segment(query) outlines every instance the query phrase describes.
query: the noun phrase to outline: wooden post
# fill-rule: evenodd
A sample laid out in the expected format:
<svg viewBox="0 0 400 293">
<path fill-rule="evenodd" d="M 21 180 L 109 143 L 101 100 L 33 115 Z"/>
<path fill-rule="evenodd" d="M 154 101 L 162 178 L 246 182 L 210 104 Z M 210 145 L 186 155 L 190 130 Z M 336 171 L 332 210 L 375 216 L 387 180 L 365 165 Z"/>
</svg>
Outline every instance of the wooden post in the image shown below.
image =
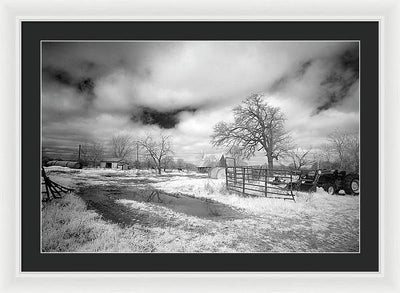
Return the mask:
<svg viewBox="0 0 400 293">
<path fill-rule="evenodd" d="M 292 198 L 293 196 L 293 188 L 292 177 L 292 173 L 290 170 L 290 191 Z"/>
<path fill-rule="evenodd" d="M 226 180 L 226 188 L 228 191 L 228 168 L 226 164 L 225 165 Z"/>
<path fill-rule="evenodd" d="M 247 169 L 243 168 L 242 167 L 242 171 L 243 175 L 242 173 L 243 185 L 243 194 L 245 194 L 245 170 Z"/>
<path fill-rule="evenodd" d="M 264 173 L 265 178 L 264 176 L 265 186 L 265 197 L 267 197 L 268 180 L 267 177 L 268 179 L 267 174 L 267 168 Z"/>
</svg>

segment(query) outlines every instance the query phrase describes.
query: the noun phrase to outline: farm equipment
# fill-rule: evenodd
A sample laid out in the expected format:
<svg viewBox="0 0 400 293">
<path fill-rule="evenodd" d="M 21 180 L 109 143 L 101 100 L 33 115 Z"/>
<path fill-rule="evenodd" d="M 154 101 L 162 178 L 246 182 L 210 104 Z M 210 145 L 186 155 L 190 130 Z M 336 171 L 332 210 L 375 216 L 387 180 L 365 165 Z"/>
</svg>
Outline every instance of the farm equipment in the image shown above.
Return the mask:
<svg viewBox="0 0 400 293">
<path fill-rule="evenodd" d="M 293 184 L 297 185 L 292 189 L 302 190 L 306 190 L 310 187 L 311 183 L 316 181 L 314 188 L 318 187 L 322 187 L 329 195 L 338 194 L 340 190 L 344 190 L 346 194 L 353 195 L 359 195 L 359 173 L 346 173 L 346 171 L 330 170 L 320 170 L 316 171 L 312 170 L 313 171 L 301 171 L 298 182 Z"/>
<path fill-rule="evenodd" d="M 298 180 L 288 184 L 286 188 L 294 190 L 302 191 L 307 192 L 315 192 L 316 190 L 317 185 L 322 172 L 321 170 L 303 170 L 299 171 L 292 171 L 299 177 Z"/>
</svg>

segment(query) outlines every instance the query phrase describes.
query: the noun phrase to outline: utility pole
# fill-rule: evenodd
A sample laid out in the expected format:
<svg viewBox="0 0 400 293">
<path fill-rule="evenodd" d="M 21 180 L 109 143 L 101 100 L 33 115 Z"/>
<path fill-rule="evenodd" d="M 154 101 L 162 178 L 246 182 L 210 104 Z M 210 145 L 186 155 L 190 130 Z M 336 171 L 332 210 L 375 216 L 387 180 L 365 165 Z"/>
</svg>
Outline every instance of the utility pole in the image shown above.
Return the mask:
<svg viewBox="0 0 400 293">
<path fill-rule="evenodd" d="M 139 155 L 139 142 L 136 142 L 136 160 L 135 164 L 136 168 L 140 169 L 138 168 L 140 168 Z"/>
<path fill-rule="evenodd" d="M 78 157 L 78 162 L 82 161 L 81 160 L 81 146 L 79 143 Z"/>
</svg>

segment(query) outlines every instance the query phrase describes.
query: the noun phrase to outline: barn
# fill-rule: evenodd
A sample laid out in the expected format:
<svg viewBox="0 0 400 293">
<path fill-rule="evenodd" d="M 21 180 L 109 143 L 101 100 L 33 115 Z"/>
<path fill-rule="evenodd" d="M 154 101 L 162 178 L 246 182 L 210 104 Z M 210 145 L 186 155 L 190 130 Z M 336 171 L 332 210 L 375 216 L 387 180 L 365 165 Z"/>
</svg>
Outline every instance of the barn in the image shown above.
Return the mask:
<svg viewBox="0 0 400 293">
<path fill-rule="evenodd" d="M 123 159 L 119 158 L 106 158 L 102 160 L 101 159 L 100 166 L 102 168 L 119 169 L 123 170 L 127 170 L 129 167 L 129 163 Z"/>
<path fill-rule="evenodd" d="M 197 164 L 197 168 L 198 172 L 203 173 L 208 173 L 212 168 L 217 167 L 225 167 L 225 158 L 224 154 L 217 155 L 213 154 L 204 154 L 202 158 Z"/>
</svg>

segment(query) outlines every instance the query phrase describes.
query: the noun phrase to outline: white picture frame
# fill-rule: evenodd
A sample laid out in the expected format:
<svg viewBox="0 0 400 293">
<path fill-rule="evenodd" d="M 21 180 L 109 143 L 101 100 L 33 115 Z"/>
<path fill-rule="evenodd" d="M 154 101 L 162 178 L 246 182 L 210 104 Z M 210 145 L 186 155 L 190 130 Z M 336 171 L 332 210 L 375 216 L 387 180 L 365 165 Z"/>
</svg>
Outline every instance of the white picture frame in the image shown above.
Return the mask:
<svg viewBox="0 0 400 293">
<path fill-rule="evenodd" d="M 1 116 L 0 125 L 2 135 L 5 139 L 0 148 L 5 168 L 0 168 L 2 186 L 9 186 L 2 190 L 0 209 L 2 242 L 0 240 L 1 262 L 1 292 L 77 292 L 86 291 L 105 292 L 113 290 L 123 291 L 170 292 L 184 291 L 199 292 L 285 291 L 298 292 L 322 291 L 327 292 L 400 292 L 400 256 L 399 246 L 400 240 L 399 216 L 400 198 L 396 194 L 399 160 L 397 152 L 400 146 L 399 91 L 400 38 L 397 30 L 400 26 L 400 2 L 387 0 L 357 1 L 263 1 L 204 1 L 200 2 L 179 0 L 169 3 L 161 0 L 128 2 L 116 1 L 84 1 L 72 0 L 63 2 L 22 0 L 24 1 L 0 1 L 0 33 L 2 37 L 0 90 L 2 97 L 0 101 Z M 21 162 L 20 45 L 20 24 L 22 20 L 177 20 L 337 20 L 374 20 L 380 22 L 380 190 L 380 271 L 376 273 L 192 273 L 20 273 L 20 218 L 19 199 L 21 192 Z"/>
</svg>

